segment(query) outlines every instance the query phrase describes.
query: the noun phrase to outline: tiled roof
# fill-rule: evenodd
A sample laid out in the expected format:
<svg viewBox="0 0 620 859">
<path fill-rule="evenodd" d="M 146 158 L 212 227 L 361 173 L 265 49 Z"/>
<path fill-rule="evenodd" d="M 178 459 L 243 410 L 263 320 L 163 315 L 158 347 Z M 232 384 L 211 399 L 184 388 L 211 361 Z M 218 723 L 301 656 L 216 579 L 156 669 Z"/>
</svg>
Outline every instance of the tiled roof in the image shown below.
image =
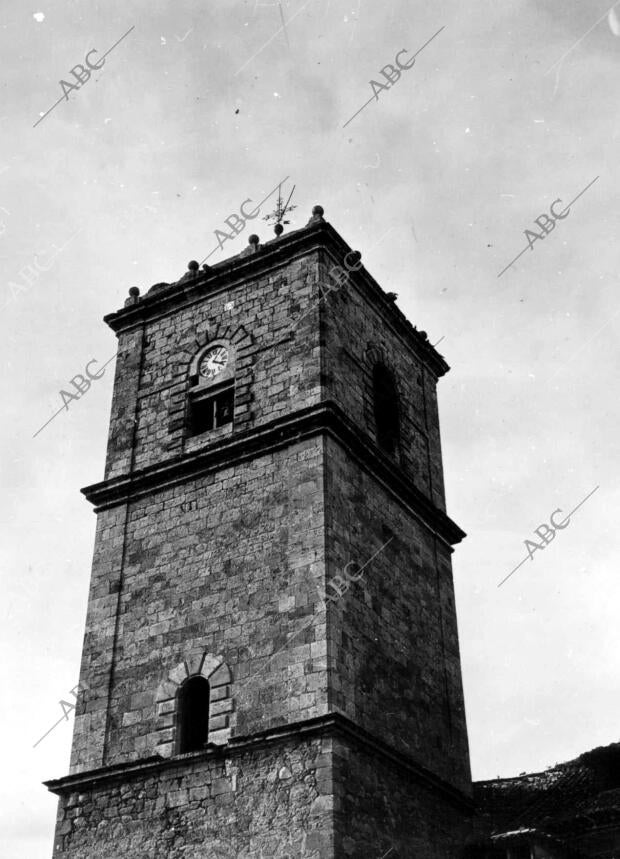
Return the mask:
<svg viewBox="0 0 620 859">
<path fill-rule="evenodd" d="M 531 827 L 564 840 L 605 827 L 620 827 L 620 743 L 592 750 L 572 761 L 558 765 L 545 771 L 516 777 L 474 783 L 474 796 L 482 818 L 491 834 L 499 834 Z"/>
</svg>

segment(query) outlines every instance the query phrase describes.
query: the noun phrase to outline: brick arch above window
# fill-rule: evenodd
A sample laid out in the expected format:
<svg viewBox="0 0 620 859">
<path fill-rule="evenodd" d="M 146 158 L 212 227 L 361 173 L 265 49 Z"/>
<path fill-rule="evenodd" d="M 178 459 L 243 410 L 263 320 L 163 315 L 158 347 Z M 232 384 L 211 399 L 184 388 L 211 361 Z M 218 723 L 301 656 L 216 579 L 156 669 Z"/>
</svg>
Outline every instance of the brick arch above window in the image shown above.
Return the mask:
<svg viewBox="0 0 620 859">
<path fill-rule="evenodd" d="M 221 322 L 209 327 L 209 331 L 195 337 L 191 343 L 186 345 L 178 357 L 182 363 L 179 367 L 179 372 L 187 371 L 196 355 L 206 348 L 212 343 L 228 341 L 233 346 L 237 353 L 243 355 L 244 351 L 252 347 L 253 339 L 251 335 L 243 325 L 236 326 Z"/>
<path fill-rule="evenodd" d="M 164 757 L 171 757 L 176 747 L 177 715 L 177 699 L 180 686 L 188 678 L 194 676 L 202 676 L 209 682 L 210 694 L 208 742 L 220 745 L 226 744 L 230 738 L 233 726 L 234 710 L 234 702 L 232 696 L 232 676 L 229 668 L 222 658 L 205 651 L 193 651 L 168 673 L 158 687 L 156 697 L 157 716 L 156 733 L 158 738 L 155 751 Z"/>
<path fill-rule="evenodd" d="M 184 445 L 188 420 L 187 411 L 188 395 L 192 386 L 191 377 L 192 366 L 198 356 L 206 351 L 211 344 L 228 342 L 234 352 L 235 365 L 234 370 L 235 404 L 235 428 L 240 429 L 250 421 L 252 416 L 250 407 L 252 379 L 251 361 L 247 359 L 252 353 L 254 342 L 252 336 L 243 325 L 234 325 L 220 322 L 209 326 L 208 332 L 194 333 L 177 353 L 176 377 L 178 381 L 170 393 L 170 406 L 168 430 L 170 437 L 167 448 L 172 452 L 182 452 Z"/>
</svg>

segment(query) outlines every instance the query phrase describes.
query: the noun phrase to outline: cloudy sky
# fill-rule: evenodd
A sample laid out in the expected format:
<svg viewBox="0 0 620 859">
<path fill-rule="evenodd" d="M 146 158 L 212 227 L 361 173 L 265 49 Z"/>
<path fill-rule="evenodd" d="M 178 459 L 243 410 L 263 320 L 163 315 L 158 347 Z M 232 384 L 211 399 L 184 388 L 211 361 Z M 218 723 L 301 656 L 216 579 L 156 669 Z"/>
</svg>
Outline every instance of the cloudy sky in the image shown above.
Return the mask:
<svg viewBox="0 0 620 859">
<path fill-rule="evenodd" d="M 78 488 L 102 478 L 113 368 L 33 438 L 38 429 L 63 405 L 59 394 L 92 358 L 102 364 L 115 353 L 115 340 L 101 316 L 122 306 L 129 287 L 176 279 L 217 245 L 213 232 L 248 197 L 258 201 L 286 176 L 296 185 L 292 228 L 304 225 L 317 202 L 384 288 L 398 293 L 401 310 L 431 337 L 452 368 L 439 389 L 449 513 L 469 535 L 453 556 L 473 773 L 478 779 L 539 769 L 618 739 L 618 629 L 620 533 L 614 518 L 618 504 L 620 290 L 616 273 L 620 232 L 617 75 L 620 67 L 620 30 L 605 0 L 398 0 L 382 3 L 334 0 L 109 0 L 98 2 L 1 0 L 0 53 L 3 59 L 0 159 L 0 306 L 2 310 L 2 461 L 1 622 L 4 764 L 0 853 L 5 859 L 49 859 L 56 803 L 40 781 L 67 773 L 72 719 L 32 746 L 63 714 L 58 702 L 77 684 L 95 521 Z M 402 48 L 413 54 L 437 33 L 408 72 L 342 128 L 373 93 L 369 84 Z M 594 490 L 567 526 L 498 587 L 527 553 L 525 540 L 559 508 L 567 514 Z M 557 213 L 593 181 L 561 221 L 498 279 L 498 274 L 528 244 L 524 231 L 559 198 Z M 101 68 L 47 114 L 77 64 L 94 63 L 122 37 Z M 247 231 L 211 259 L 236 253 L 247 243 Z M 271 228 L 254 221 L 265 239 Z"/>
</svg>

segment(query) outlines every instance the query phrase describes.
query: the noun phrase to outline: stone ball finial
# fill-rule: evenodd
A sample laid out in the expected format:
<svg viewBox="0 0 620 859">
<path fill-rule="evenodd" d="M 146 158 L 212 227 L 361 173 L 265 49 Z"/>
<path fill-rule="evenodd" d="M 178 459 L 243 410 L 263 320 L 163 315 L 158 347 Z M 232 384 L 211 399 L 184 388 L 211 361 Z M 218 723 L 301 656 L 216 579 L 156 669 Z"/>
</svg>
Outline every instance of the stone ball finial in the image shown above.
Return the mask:
<svg viewBox="0 0 620 859">
<path fill-rule="evenodd" d="M 319 205 L 315 205 L 312 209 L 312 215 L 307 224 L 307 226 L 319 223 L 323 223 L 324 221 L 323 217 L 324 211 L 323 207 Z"/>
<path fill-rule="evenodd" d="M 250 245 L 258 245 L 259 243 L 259 236 L 255 234 L 251 234 L 249 237 L 248 241 Z"/>
<path fill-rule="evenodd" d="M 426 332 L 422 330 L 421 329 L 418 333 L 424 340 L 428 340 L 428 336 Z"/>
<path fill-rule="evenodd" d="M 188 270 L 193 272 L 197 272 L 199 269 L 199 264 L 197 261 L 193 260 L 188 263 Z"/>
<path fill-rule="evenodd" d="M 134 305 L 138 303 L 139 299 L 140 291 L 138 287 L 133 286 L 128 289 L 129 297 L 125 300 L 124 305 L 126 307 Z"/>
<path fill-rule="evenodd" d="M 283 233 L 284 229 L 283 225 L 281 223 L 277 223 L 274 227 L 274 232 L 278 237 Z"/>
</svg>

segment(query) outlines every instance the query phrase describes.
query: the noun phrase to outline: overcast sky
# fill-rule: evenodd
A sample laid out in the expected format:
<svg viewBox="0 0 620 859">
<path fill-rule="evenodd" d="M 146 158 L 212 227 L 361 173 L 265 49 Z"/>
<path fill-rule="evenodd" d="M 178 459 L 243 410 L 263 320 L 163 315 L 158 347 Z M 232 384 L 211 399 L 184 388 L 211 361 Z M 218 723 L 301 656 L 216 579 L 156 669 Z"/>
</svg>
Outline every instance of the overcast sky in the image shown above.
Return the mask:
<svg viewBox="0 0 620 859">
<path fill-rule="evenodd" d="M 453 556 L 473 776 L 478 779 L 539 769 L 618 739 L 618 499 L 620 290 L 618 286 L 618 96 L 620 37 L 606 0 L 401 0 L 379 3 L 331 0 L 217 0 L 2 3 L 0 55 L 3 59 L 0 159 L 0 305 L 2 312 L 2 590 L 3 785 L 0 854 L 5 859 L 50 859 L 56 800 L 40 783 L 67 773 L 73 719 L 63 722 L 33 750 L 36 740 L 63 715 L 59 703 L 77 683 L 96 518 L 78 489 L 102 478 L 114 364 L 33 439 L 33 434 L 63 405 L 59 394 L 92 358 L 102 364 L 115 353 L 116 340 L 101 316 L 121 307 L 129 289 L 180 278 L 189 259 L 201 259 L 217 245 L 213 231 L 248 197 L 257 202 L 287 175 L 296 186 L 291 228 L 303 226 L 317 202 L 384 289 L 399 293 L 398 306 L 431 338 L 453 369 L 438 386 L 449 514 L 469 535 Z M 559 508 L 567 514 L 597 487 L 564 529 L 498 589 L 498 584 L 528 554 L 524 541 Z M 598 177 L 553 229 L 499 278 L 498 273 L 528 244 L 524 231 L 559 198 L 566 205 Z M 373 93 L 369 84 L 402 48 L 413 54 L 443 27 L 399 80 L 343 127 Z M 95 63 L 125 34 L 102 68 L 33 127 L 59 98 L 75 64 Z M 248 229 L 211 260 L 237 253 L 247 243 Z M 251 228 L 267 239 L 272 228 L 256 220 Z"/>
</svg>

